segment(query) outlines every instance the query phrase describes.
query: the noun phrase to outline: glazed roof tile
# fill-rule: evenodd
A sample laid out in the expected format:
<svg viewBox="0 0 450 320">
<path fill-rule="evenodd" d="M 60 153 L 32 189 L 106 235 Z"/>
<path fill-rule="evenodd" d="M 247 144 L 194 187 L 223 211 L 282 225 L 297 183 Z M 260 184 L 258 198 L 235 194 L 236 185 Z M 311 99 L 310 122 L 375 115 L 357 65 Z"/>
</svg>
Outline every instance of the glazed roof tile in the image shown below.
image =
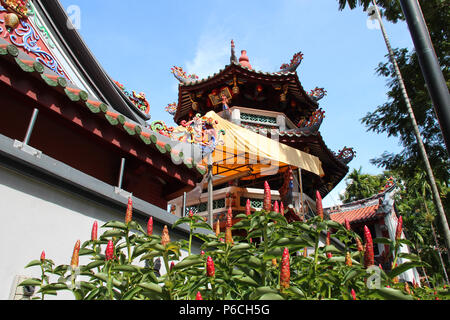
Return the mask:
<svg viewBox="0 0 450 320">
<path fill-rule="evenodd" d="M 378 210 L 380 206 L 377 200 L 376 203 L 368 206 L 363 205 L 358 207 L 348 208 L 346 210 L 336 213 L 330 214 L 330 219 L 343 225 L 346 219 L 351 223 L 360 223 L 376 219 L 382 216 L 382 213 L 379 213 Z"/>
</svg>

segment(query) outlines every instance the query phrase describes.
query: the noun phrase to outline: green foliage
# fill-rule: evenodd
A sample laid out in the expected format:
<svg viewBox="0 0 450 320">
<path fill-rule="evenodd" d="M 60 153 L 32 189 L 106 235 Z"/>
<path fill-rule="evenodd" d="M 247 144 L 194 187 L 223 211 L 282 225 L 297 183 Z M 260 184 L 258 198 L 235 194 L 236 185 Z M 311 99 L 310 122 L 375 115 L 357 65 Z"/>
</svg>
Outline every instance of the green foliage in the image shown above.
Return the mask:
<svg viewBox="0 0 450 320">
<path fill-rule="evenodd" d="M 401 265 L 389 273 L 380 272 L 381 277 L 380 288 L 369 289 L 365 282 L 372 274 L 357 261 L 362 259 L 362 253 L 355 251 L 353 240 L 357 235 L 332 221 L 324 221 L 318 216 L 306 222 L 295 222 L 290 225 L 280 213 L 259 211 L 251 215 L 238 214 L 240 221 L 232 228 L 242 230 L 247 236 L 234 236 L 234 244 L 223 242 L 224 234 L 196 233 L 197 229 L 211 230 L 202 218 L 194 215 L 180 219 L 176 224 L 187 223 L 190 227 L 192 236 L 202 240 L 202 254 L 189 254 L 181 260 L 181 250 L 189 251 L 191 243 L 185 240 L 173 241 L 163 246 L 161 236 L 146 234 L 142 227 L 133 221 L 127 224 L 115 220 L 102 226 L 105 230 L 98 240 L 83 242 L 79 255 L 90 257 L 90 262 L 75 269 L 67 265 L 55 266 L 51 260 L 33 260 L 26 267 L 41 267 L 42 277 L 31 279 L 21 284 L 37 286 L 42 299 L 47 295 L 65 290 L 73 293 L 75 298 L 81 300 L 161 300 L 193 300 L 199 291 L 205 300 L 237 300 L 340 299 L 345 300 L 352 299 L 351 290 L 355 290 L 357 299 L 412 299 L 432 297 L 424 288 L 423 294 L 408 295 L 405 291 L 403 285 L 396 283 L 395 278 L 401 272 L 423 264 L 417 256 L 409 255 L 410 263 Z M 290 284 L 288 288 L 280 287 L 281 260 L 284 248 L 288 248 L 290 253 Z M 331 236 L 345 243 L 345 250 L 341 251 L 332 245 L 318 247 L 319 236 L 331 228 L 337 231 Z M 161 258 L 168 272 L 162 275 L 155 274 L 153 264 L 154 258 Z M 104 249 L 109 239 L 114 241 L 114 259 L 106 261 Z M 206 262 L 209 255 L 214 262 L 215 276 L 207 277 Z M 397 252 L 398 244 L 387 239 L 378 239 L 392 246 L 392 252 Z M 345 257 L 348 250 L 353 252 L 352 265 L 347 265 Z M 56 275 L 60 279 L 54 283 L 49 282 L 49 275 Z M 448 296 L 446 290 L 437 294 L 442 300 Z M 306 247 L 310 248 L 310 255 L 304 256 L 303 251 Z M 253 241 L 257 234 L 261 241 Z M 392 288 L 386 291 L 386 285 Z"/>
</svg>

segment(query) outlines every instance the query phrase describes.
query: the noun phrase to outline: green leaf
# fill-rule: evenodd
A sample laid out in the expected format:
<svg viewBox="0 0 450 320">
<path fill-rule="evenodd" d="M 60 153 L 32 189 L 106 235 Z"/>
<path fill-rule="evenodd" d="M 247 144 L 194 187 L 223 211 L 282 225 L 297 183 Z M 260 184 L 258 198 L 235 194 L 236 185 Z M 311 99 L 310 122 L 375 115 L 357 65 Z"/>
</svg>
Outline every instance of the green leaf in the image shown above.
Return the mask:
<svg viewBox="0 0 450 320">
<path fill-rule="evenodd" d="M 233 218 L 238 219 L 246 219 L 248 218 L 246 214 L 242 213 L 238 214 Z"/>
<path fill-rule="evenodd" d="M 123 230 L 127 230 L 128 228 L 126 224 L 122 222 L 116 221 L 111 221 L 102 226 L 102 228 L 115 228 Z"/>
<path fill-rule="evenodd" d="M 263 265 L 262 264 L 261 260 L 254 256 L 246 256 L 241 258 L 237 261 L 240 263 L 245 264 L 253 268 L 259 268 Z"/>
<path fill-rule="evenodd" d="M 173 229 L 178 226 L 184 223 L 190 224 L 189 223 L 193 220 L 188 216 L 184 217 L 183 217 L 179 219 L 172 225 L 172 229 Z"/>
<path fill-rule="evenodd" d="M 212 227 L 207 223 L 205 222 L 197 222 L 193 224 L 193 229 L 204 229 L 208 230 L 213 231 Z"/>
<path fill-rule="evenodd" d="M 163 288 L 160 286 L 154 283 L 151 283 L 147 282 L 145 283 L 141 283 L 137 285 L 145 290 L 151 291 L 152 293 L 161 294 L 161 296 L 163 292 Z"/>
<path fill-rule="evenodd" d="M 29 268 L 34 266 L 41 265 L 41 261 L 39 260 L 34 260 L 32 261 L 25 266 L 25 268 Z"/>
<path fill-rule="evenodd" d="M 238 282 L 244 285 L 252 286 L 257 287 L 259 284 L 255 280 L 250 277 L 246 276 L 235 276 L 231 278 Z"/>
<path fill-rule="evenodd" d="M 185 258 L 184 260 L 180 262 L 175 264 L 174 269 L 175 270 L 179 270 L 192 266 L 202 264 L 204 263 L 204 260 L 200 258 L 191 259 Z"/>
<path fill-rule="evenodd" d="M 343 254 L 341 253 L 343 252 L 338 249 L 333 245 L 328 245 L 330 246 L 325 246 L 323 249 L 323 251 L 328 253 L 329 252 L 339 254 Z"/>
<path fill-rule="evenodd" d="M 114 271 L 131 272 L 137 273 L 135 272 L 140 272 L 141 268 L 141 267 L 130 265 L 116 265 L 111 269 Z"/>
<path fill-rule="evenodd" d="M 85 266 L 81 267 L 82 271 L 85 271 L 90 270 L 94 268 L 99 267 L 105 264 L 105 262 L 101 260 L 97 260 L 97 261 L 92 262 Z"/>
<path fill-rule="evenodd" d="M 278 294 L 274 293 L 267 293 L 263 295 L 258 299 L 261 300 L 285 300 L 285 298 Z"/>
<path fill-rule="evenodd" d="M 338 230 L 338 229 L 342 228 L 342 225 L 339 223 L 335 221 L 331 220 L 327 220 L 326 222 L 325 220 L 326 225 L 330 228 L 333 228 Z"/>
<path fill-rule="evenodd" d="M 407 262 L 400 265 L 388 273 L 388 276 L 392 279 L 410 269 L 415 267 L 419 267 L 423 266 L 423 263 L 422 262 L 412 261 L 411 262 Z"/>
<path fill-rule="evenodd" d="M 287 289 L 287 290 L 290 294 L 291 293 L 298 298 L 305 298 L 305 295 L 303 291 L 296 287 L 292 287 L 292 286 Z"/>
<path fill-rule="evenodd" d="M 404 294 L 401 290 L 399 290 L 391 288 L 383 288 L 379 289 L 375 289 L 378 294 L 382 297 L 388 300 L 413 300 L 413 297 L 409 295 Z"/>
<path fill-rule="evenodd" d="M 415 247 L 413 243 L 409 240 L 405 239 L 400 239 L 396 240 L 398 242 L 396 243 L 400 243 L 408 246 L 411 248 L 414 248 Z"/>
<path fill-rule="evenodd" d="M 236 245 L 231 248 L 231 252 L 235 252 L 245 250 L 249 250 L 251 247 L 251 245 L 247 243 L 240 243 Z"/>
<path fill-rule="evenodd" d="M 80 256 L 91 255 L 95 254 L 95 251 L 91 249 L 82 248 L 81 250 L 80 248 L 79 255 Z"/>
<path fill-rule="evenodd" d="M 253 293 L 250 294 L 250 299 L 255 300 L 262 296 L 266 294 L 278 294 L 278 290 L 275 289 L 270 287 L 264 286 L 266 287 L 259 287 L 255 289 Z"/>
<path fill-rule="evenodd" d="M 398 257 L 399 256 L 401 258 L 407 259 L 413 261 L 420 262 L 420 258 L 419 256 L 415 254 L 403 253 L 399 253 Z"/>
<path fill-rule="evenodd" d="M 18 285 L 20 286 L 40 286 L 41 284 L 41 280 L 34 278 L 30 279 L 25 280 Z"/>
<path fill-rule="evenodd" d="M 385 244 L 389 245 L 393 245 L 393 241 L 389 239 L 385 238 L 374 238 L 373 241 L 373 243 Z"/>
<path fill-rule="evenodd" d="M 138 287 L 136 287 L 131 290 L 127 292 L 123 295 L 122 300 L 132 300 L 141 290 L 142 292 L 142 288 Z"/>
</svg>

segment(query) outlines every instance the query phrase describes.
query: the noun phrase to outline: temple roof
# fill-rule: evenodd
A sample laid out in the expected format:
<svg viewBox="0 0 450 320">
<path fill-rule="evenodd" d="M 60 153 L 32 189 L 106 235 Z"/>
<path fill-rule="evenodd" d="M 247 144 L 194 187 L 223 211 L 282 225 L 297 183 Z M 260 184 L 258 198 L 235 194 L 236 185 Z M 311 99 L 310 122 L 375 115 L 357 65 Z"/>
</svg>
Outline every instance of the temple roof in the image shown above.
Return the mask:
<svg viewBox="0 0 450 320">
<path fill-rule="evenodd" d="M 178 123 L 189 118 L 189 113 L 196 113 L 197 111 L 193 105 L 201 96 L 204 99 L 210 92 L 204 92 L 210 90 L 218 86 L 233 86 L 233 96 L 235 95 L 234 88 L 247 83 L 255 83 L 272 87 L 272 95 L 275 93 L 294 98 L 299 105 L 308 115 L 315 111 L 318 107 L 318 102 L 326 92 L 325 90 L 316 88 L 309 93 L 305 91 L 299 80 L 296 70 L 303 58 L 301 53 L 296 54 L 290 64 L 283 64 L 282 69 L 276 72 L 266 72 L 254 70 L 250 64 L 245 50 L 243 50 L 239 63 L 235 58 L 230 59 L 230 63 L 216 73 L 203 79 L 199 79 L 196 75 L 187 75 L 180 66 L 172 68 L 172 72 L 180 83 L 179 88 L 178 106 L 173 119 Z M 234 48 L 233 50 L 232 58 L 234 53 Z"/>
<path fill-rule="evenodd" d="M 385 216 L 389 211 L 393 209 L 394 204 L 392 198 L 392 196 L 395 190 L 396 186 L 392 178 L 391 177 L 381 192 L 369 198 L 360 200 L 326 209 L 324 210 L 330 215 L 330 219 L 343 225 L 346 219 L 351 224 L 355 225 L 377 220 Z"/>
</svg>

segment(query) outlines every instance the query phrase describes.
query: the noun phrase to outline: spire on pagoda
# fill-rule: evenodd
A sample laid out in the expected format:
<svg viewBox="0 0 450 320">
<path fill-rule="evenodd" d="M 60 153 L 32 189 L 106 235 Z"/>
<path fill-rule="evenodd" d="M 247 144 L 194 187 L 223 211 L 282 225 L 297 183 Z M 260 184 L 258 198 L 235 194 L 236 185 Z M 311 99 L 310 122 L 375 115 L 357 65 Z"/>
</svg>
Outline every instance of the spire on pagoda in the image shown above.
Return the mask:
<svg viewBox="0 0 450 320">
<path fill-rule="evenodd" d="M 249 63 L 249 59 L 247 55 L 247 51 L 246 50 L 242 50 L 241 53 L 241 57 L 239 58 L 239 62 L 242 67 L 245 67 L 249 69 L 249 70 L 253 70 L 251 64 Z"/>
</svg>

